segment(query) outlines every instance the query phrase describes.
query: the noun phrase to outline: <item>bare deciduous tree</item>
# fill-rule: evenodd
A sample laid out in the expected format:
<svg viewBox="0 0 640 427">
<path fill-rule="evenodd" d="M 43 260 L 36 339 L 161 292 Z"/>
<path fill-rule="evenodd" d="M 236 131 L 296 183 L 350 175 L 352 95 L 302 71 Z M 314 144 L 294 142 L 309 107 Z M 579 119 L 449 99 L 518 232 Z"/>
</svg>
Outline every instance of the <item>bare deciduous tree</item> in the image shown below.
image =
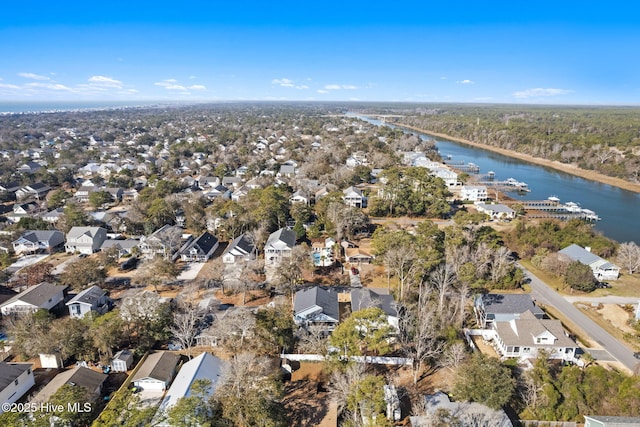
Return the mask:
<svg viewBox="0 0 640 427">
<path fill-rule="evenodd" d="M 629 274 L 632 274 L 640 269 L 640 247 L 634 242 L 627 242 L 620 244 L 617 250 L 617 259 L 620 264 L 627 270 Z"/>
<path fill-rule="evenodd" d="M 179 342 L 183 349 L 187 352 L 187 356 L 191 359 L 191 348 L 194 344 L 195 338 L 198 332 L 200 323 L 203 319 L 205 314 L 203 310 L 196 304 L 186 301 L 180 301 L 178 305 L 177 309 L 174 313 L 172 326 L 170 327 L 170 331 L 175 339 Z"/>
</svg>

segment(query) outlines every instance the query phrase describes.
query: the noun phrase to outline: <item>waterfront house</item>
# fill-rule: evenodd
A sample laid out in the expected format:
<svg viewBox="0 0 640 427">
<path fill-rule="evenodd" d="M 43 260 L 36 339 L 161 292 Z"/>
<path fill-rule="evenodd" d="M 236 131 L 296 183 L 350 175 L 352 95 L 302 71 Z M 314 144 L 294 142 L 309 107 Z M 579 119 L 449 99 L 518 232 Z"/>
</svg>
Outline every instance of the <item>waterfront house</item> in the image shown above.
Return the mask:
<svg viewBox="0 0 640 427">
<path fill-rule="evenodd" d="M 100 227 L 72 227 L 67 234 L 66 238 L 65 251 L 69 253 L 73 253 L 77 252 L 89 255 L 95 252 L 97 252 L 107 238 L 107 229 Z"/>
<path fill-rule="evenodd" d="M 61 286 L 47 282 L 43 282 L 39 284 L 31 287 L 12 297 L 0 305 L 0 312 L 4 315 L 19 314 L 35 312 L 39 309 L 51 310 L 63 302 L 65 293 L 67 286 Z"/>
<path fill-rule="evenodd" d="M 32 370 L 32 364 L 28 363 L 10 363 L 0 362 L 0 401 L 4 404 L 11 404 L 14 403 L 24 396 L 35 384 L 34 376 Z M 4 413 L 4 405 L 0 409 L 0 414 Z"/>
<path fill-rule="evenodd" d="M 515 211 L 507 206 L 503 204 L 499 204 L 495 203 L 488 204 L 480 202 L 473 203 L 474 204 L 478 212 L 483 213 L 487 215 L 492 219 L 502 220 L 506 220 L 515 218 Z"/>
<path fill-rule="evenodd" d="M 600 281 L 603 280 L 618 280 L 621 268 L 592 253 L 588 247 L 584 248 L 575 244 L 573 244 L 559 251 L 559 253 L 566 256 L 573 261 L 577 261 L 585 265 L 588 265 L 592 270 L 595 278 Z"/>
<path fill-rule="evenodd" d="M 43 253 L 52 253 L 57 249 L 64 246 L 65 240 L 64 234 L 62 232 L 55 230 L 27 230 L 17 239 L 12 242 L 13 248 L 16 255 L 24 254 Z"/>
<path fill-rule="evenodd" d="M 463 185 L 461 188 L 460 195 L 461 200 L 472 201 L 476 202 L 477 201 L 483 201 L 487 200 L 488 195 L 486 186 Z"/>
<path fill-rule="evenodd" d="M 92 311 L 96 312 L 98 314 L 102 314 L 106 313 L 111 305 L 111 301 L 107 294 L 108 293 L 96 285 L 83 290 L 66 303 L 71 317 L 76 318 L 83 318 L 88 313 Z"/>
</svg>

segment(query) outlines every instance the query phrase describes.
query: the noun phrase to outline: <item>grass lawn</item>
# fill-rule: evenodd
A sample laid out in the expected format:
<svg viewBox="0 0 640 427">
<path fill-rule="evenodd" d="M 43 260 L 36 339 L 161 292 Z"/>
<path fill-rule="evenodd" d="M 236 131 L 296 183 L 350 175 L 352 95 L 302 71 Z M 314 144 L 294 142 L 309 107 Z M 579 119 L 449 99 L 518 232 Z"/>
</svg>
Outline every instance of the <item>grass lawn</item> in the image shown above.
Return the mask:
<svg viewBox="0 0 640 427">
<path fill-rule="evenodd" d="M 562 279 L 532 265 L 529 260 L 521 260 L 520 263 L 526 268 L 552 288 L 562 294 L 575 296 L 582 294 L 591 297 L 599 297 L 611 295 L 625 297 L 640 297 L 640 274 L 637 273 L 633 275 L 622 274 L 618 280 L 614 280 L 608 281 L 611 288 L 596 289 L 595 291 L 588 293 L 582 293 L 577 291 L 571 292 L 571 288 L 566 285 Z"/>
</svg>

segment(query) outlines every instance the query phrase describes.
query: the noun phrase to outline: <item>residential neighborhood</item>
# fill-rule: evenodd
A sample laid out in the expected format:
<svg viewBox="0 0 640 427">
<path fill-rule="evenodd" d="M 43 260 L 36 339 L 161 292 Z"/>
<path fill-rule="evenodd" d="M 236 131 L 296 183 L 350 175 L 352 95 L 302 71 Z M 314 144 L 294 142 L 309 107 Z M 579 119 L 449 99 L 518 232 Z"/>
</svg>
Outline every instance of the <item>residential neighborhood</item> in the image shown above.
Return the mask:
<svg viewBox="0 0 640 427">
<path fill-rule="evenodd" d="M 56 404 L 78 398 L 89 404 L 87 413 L 64 413 L 66 425 L 199 426 L 222 420 L 220 425 L 320 426 L 465 425 L 517 426 L 529 422 L 596 423 L 605 416 L 640 417 L 640 382 L 635 354 L 640 350 L 638 248 L 634 242 L 617 243 L 596 232 L 589 221 L 543 214 L 524 205 L 509 188 L 484 183 L 468 164 L 451 163 L 431 141 L 405 128 L 376 125 L 337 106 L 244 105 L 0 116 L 0 146 L 7 155 L 0 159 L 0 260 L 2 267 L 0 290 L 1 333 L 0 394 L 7 403 Z M 18 414 L 4 410 L 5 424 L 54 423 L 64 416 L 44 413 Z M 618 388 L 606 393 L 596 386 L 608 381 Z M 21 124 L 21 139 L 4 129 Z"/>
</svg>

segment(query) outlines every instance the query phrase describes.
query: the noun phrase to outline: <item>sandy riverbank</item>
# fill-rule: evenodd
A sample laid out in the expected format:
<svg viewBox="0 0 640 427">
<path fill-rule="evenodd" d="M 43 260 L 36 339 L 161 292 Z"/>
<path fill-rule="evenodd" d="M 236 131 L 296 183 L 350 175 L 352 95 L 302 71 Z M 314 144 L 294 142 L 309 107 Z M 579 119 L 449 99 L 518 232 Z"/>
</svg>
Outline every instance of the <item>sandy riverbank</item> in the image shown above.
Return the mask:
<svg viewBox="0 0 640 427">
<path fill-rule="evenodd" d="M 464 139 L 429 131 L 401 123 L 397 123 L 397 125 L 403 127 L 436 137 L 480 148 L 531 163 L 558 170 L 573 175 L 590 180 L 606 184 L 626 190 L 640 193 L 640 184 L 632 183 L 622 179 L 608 176 L 592 171 L 579 168 L 577 166 L 535 157 L 527 154 L 519 153 L 509 150 L 479 143 Z"/>
</svg>

